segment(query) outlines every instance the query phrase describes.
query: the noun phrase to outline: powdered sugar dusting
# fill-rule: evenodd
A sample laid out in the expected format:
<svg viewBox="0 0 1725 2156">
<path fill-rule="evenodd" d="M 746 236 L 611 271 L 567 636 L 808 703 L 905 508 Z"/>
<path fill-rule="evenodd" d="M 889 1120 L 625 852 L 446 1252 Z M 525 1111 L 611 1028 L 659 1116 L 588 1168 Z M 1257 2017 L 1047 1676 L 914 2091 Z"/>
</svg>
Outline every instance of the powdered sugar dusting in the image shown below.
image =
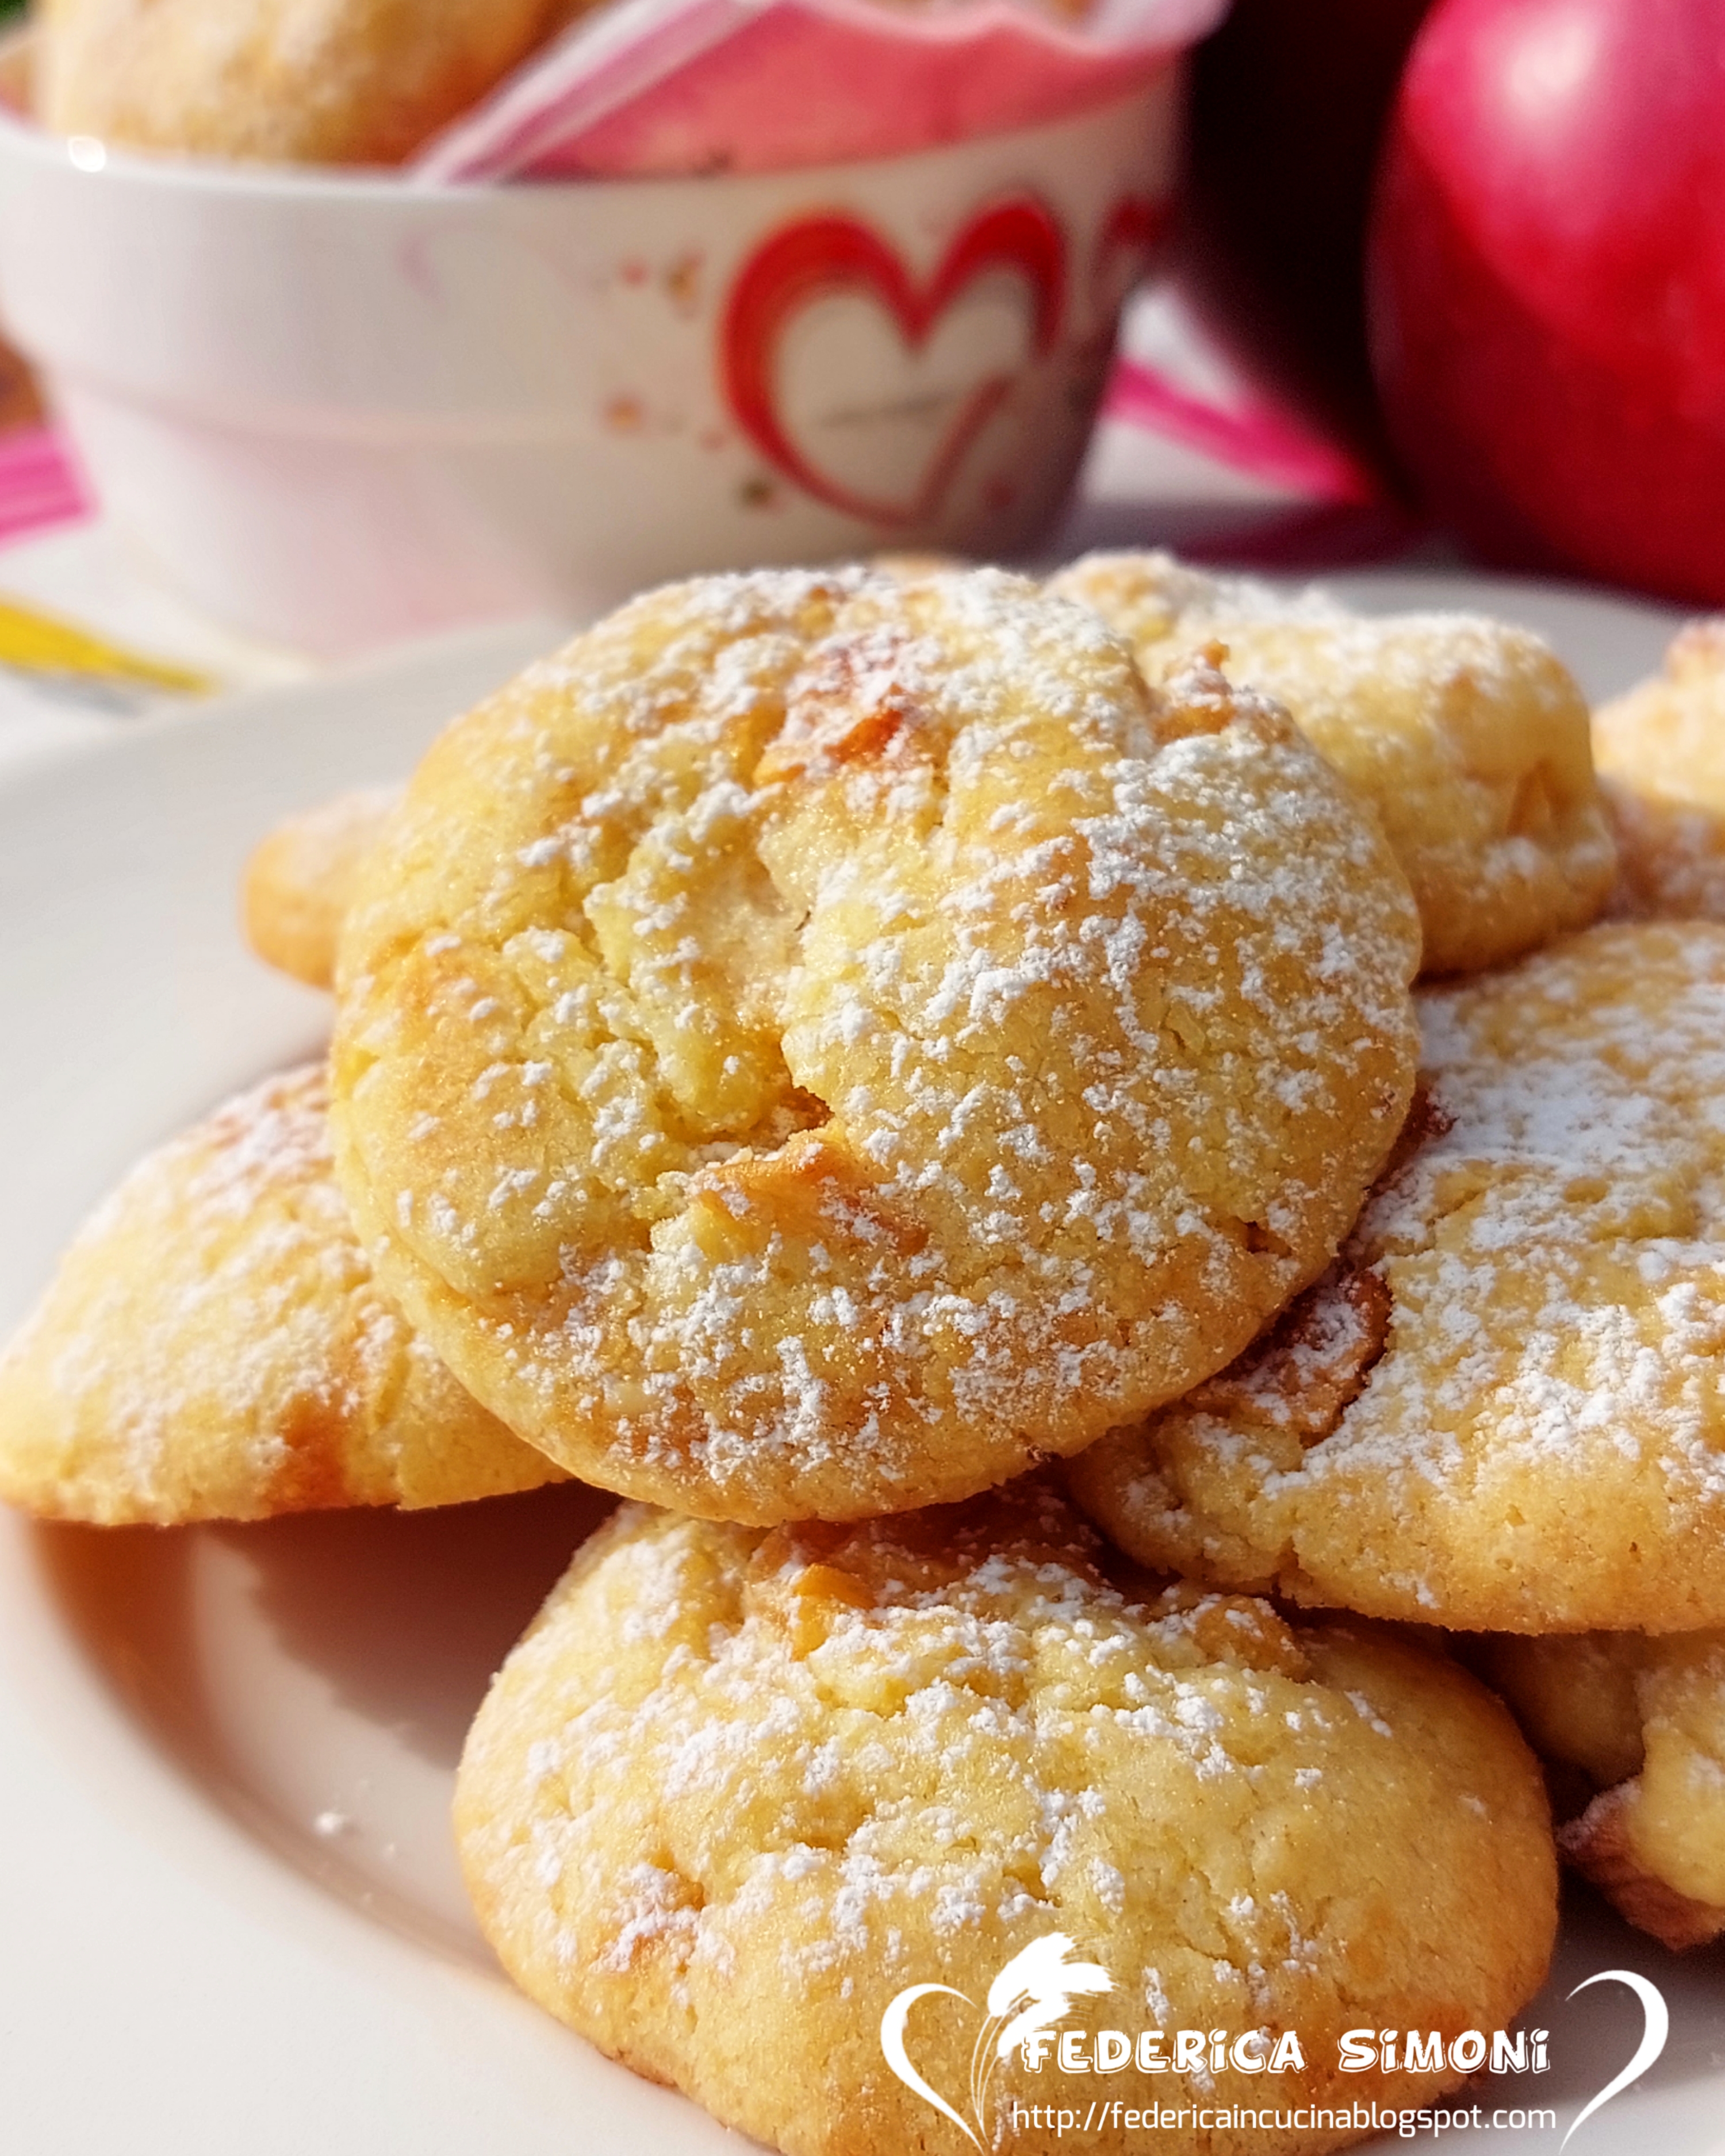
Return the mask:
<svg viewBox="0 0 1725 2156">
<path fill-rule="evenodd" d="M 978 1505 L 855 1528 L 752 1532 L 629 1509 L 583 1558 L 495 1684 L 463 1760 L 457 1830 L 506 1957 L 582 2027 L 642 1999 L 695 2002 L 735 1980 L 812 1999 L 864 1985 L 873 2017 L 900 1985 L 946 1970 L 956 1983 L 1002 1964 L 1014 1944 L 1055 1928 L 1100 1943 L 1118 1984 L 1164 2026 L 1219 1987 L 1234 2010 L 1286 2025 L 1295 1997 L 1320 1997 L 1335 1954 L 1331 1912 L 1348 1864 L 1342 1833 L 1308 1861 L 1336 1868 L 1291 1897 L 1279 1838 L 1239 1822 L 1314 1818 L 1310 1790 L 1375 1810 L 1384 1762 L 1408 1747 L 1373 1696 L 1322 1679 L 1270 1607 L 1178 1589 L 1133 1600 L 1104 1582 L 1094 1544 L 1045 1484 L 1034 1478 Z"/>
<path fill-rule="evenodd" d="M 325 1070 L 321 1065 L 267 1081 L 147 1157 L 92 1217 L 68 1252 L 56 1281 L 0 1364 L 0 1477 L 14 1501 L 54 1515 L 105 1521 L 259 1517 L 312 1505 L 454 1497 L 547 1480 L 547 1467 L 468 1401 L 377 1287 L 332 1174 Z M 490 1430 L 497 1457 L 469 1466 L 469 1487 L 437 1485 L 445 1445 L 482 1447 Z"/>
<path fill-rule="evenodd" d="M 52 1378 L 74 1416 L 85 1397 L 98 1401 L 124 1456 L 124 1475 L 144 1505 L 166 1495 L 162 1469 L 172 1455 L 177 1431 L 218 1383 L 238 1444 L 249 1446 L 244 1472 L 264 1489 L 285 1457 L 274 1407 L 286 1384 L 338 1409 L 352 1404 L 330 1394 L 352 1380 L 332 1371 L 324 1314 L 303 1299 L 302 1266 L 339 1270 L 330 1288 L 344 1296 L 367 1272 L 331 1176 L 322 1072 L 309 1070 L 270 1082 L 224 1106 L 208 1122 L 150 1155 L 90 1219 L 73 1250 L 97 1258 L 120 1240 L 172 1268 L 175 1300 L 172 1332 L 139 1327 L 131 1314 L 139 1284 L 122 1262 L 89 1301 L 76 1329 L 56 1338 Z M 187 1353 L 188 1342 L 210 1322 L 220 1328 L 219 1358 Z M 399 1351 L 399 1341 L 376 1338 L 372 1344 L 385 1356 Z M 28 1332 L 13 1352 L 30 1352 Z"/>
<path fill-rule="evenodd" d="M 1143 1436 L 1152 1475 L 1117 1486 L 1148 1532 L 1143 1555 L 1189 1558 L 1235 1584 L 1281 1578 L 1299 1596 L 1466 1626 L 1538 1630 L 1725 1621 L 1725 928 L 1677 925 L 1595 929 L 1507 972 L 1422 996 L 1425 1083 L 1437 1112 L 1366 1208 L 1337 1270 L 1303 1314 Z M 1383 1306 L 1364 1331 L 1345 1296 L 1363 1281 Z M 1086 1486 L 1105 1518 L 1112 1502 L 1100 1482 Z"/>
<path fill-rule="evenodd" d="M 1595 917 L 1613 881 L 1614 847 L 1591 766 L 1588 710 L 1575 681 L 1538 636 L 1501 622 L 1468 613 L 1352 614 L 1319 590 L 1289 596 L 1250 579 L 1207 576 L 1159 553 L 1090 556 L 1055 578 L 1051 588 L 1091 606 L 1128 637 L 1153 680 L 1187 664 L 1194 649 L 1224 653 L 1227 673 L 1281 700 L 1314 742 L 1370 801 L 1411 883 L 1422 914 L 1429 971 L 1471 970 L 1502 962 Z"/>
<path fill-rule="evenodd" d="M 479 717 L 498 783 L 496 872 L 460 922 L 419 921 L 397 979 L 347 1015 L 338 1055 L 364 1170 L 352 1192 L 392 1281 L 472 1384 L 551 1447 L 603 1428 L 603 1456 L 575 1445 L 595 1478 L 741 1517 L 849 1512 L 960 1495 L 1176 1390 L 1322 1261 L 1387 1142 L 1406 1084 L 1412 923 L 1376 834 L 1281 715 L 1200 667 L 1157 699 L 1098 619 L 992 572 L 905 583 L 852 572 L 715 579 L 637 602 Z M 403 1149 L 392 1133 L 432 1062 L 400 1029 L 403 1006 L 439 1013 L 431 1139 Z M 402 844 L 464 845 L 431 798 L 410 801 Z M 934 1435 L 959 1424 L 972 1458 L 941 1461 Z M 405 926 L 384 907 L 376 934 L 399 951 Z"/>
</svg>

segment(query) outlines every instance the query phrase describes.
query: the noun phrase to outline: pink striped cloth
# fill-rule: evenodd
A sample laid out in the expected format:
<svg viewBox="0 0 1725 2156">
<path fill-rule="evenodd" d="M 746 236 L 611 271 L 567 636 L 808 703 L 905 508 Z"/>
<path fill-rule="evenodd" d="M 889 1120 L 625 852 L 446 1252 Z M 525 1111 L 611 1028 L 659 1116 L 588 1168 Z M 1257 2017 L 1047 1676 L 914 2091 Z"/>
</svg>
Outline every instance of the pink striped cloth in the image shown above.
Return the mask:
<svg viewBox="0 0 1725 2156">
<path fill-rule="evenodd" d="M 763 172 L 891 157 L 1040 124 L 1107 103 L 1154 80 L 1224 15 L 1228 0 L 1094 0 L 1081 23 L 1024 0 L 967 0 L 967 5 L 899 10 L 865 0 L 620 0 L 581 19 L 494 94 L 418 153 L 409 170 L 424 182 Z"/>
<path fill-rule="evenodd" d="M 22 428 L 0 435 L 0 546 L 48 528 L 88 518 L 96 514 L 94 500 L 62 435 L 49 425 Z"/>
<path fill-rule="evenodd" d="M 1233 397 L 1199 396 L 1158 369 L 1123 355 L 1117 360 L 1103 407 L 1106 415 L 1199 451 L 1216 462 L 1318 503 L 1359 507 L 1382 500 L 1382 487 L 1374 476 L 1343 446 L 1319 434 L 1292 413 L 1241 384 Z"/>
</svg>

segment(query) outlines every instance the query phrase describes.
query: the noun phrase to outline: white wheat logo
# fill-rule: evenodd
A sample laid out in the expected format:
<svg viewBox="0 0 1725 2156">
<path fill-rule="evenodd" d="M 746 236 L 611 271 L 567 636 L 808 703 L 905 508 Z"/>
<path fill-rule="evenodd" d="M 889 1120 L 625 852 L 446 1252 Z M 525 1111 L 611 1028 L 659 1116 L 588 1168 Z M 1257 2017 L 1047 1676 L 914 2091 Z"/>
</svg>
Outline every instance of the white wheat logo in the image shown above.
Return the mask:
<svg viewBox="0 0 1725 2156">
<path fill-rule="evenodd" d="M 935 1993 L 959 1998 L 973 2006 L 968 1995 L 941 1984 L 918 1984 L 893 1998 L 882 2017 L 880 2039 L 887 2063 L 902 2082 L 956 2125 L 980 2152 L 987 2139 L 986 2108 L 989 2088 L 999 2064 L 1029 2038 L 1065 2019 L 1077 1997 L 1107 1994 L 1114 1986 L 1106 1971 L 1096 1964 L 1067 1960 L 1075 1949 L 1069 1937 L 1057 1933 L 1038 1938 L 1014 1957 L 998 1974 L 987 1994 L 987 2018 L 973 2046 L 969 2091 L 975 2128 L 915 2070 L 905 2050 L 905 2031 L 911 2008 L 921 1999 Z"/>
</svg>

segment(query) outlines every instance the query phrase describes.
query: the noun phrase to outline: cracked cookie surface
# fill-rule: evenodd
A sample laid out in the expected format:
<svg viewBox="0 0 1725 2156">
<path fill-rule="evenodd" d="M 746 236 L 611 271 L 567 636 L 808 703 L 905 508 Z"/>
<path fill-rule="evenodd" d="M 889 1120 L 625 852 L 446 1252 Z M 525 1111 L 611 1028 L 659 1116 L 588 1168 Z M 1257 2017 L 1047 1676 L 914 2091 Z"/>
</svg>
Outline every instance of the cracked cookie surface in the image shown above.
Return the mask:
<svg viewBox="0 0 1725 2156">
<path fill-rule="evenodd" d="M 425 762 L 368 866 L 345 933 L 335 1068 L 338 1172 L 382 1276 L 468 1386 L 508 1424 L 589 1481 L 706 1516 L 752 1521 L 855 1517 L 966 1496 L 1180 1391 L 1221 1363 L 1328 1260 L 1395 1134 L 1411 1089 L 1417 922 L 1382 837 L 1285 716 L 1202 668 L 1157 694 L 1096 617 L 990 571 L 906 581 L 848 571 L 710 578 L 638 599 L 449 731 Z"/>
<path fill-rule="evenodd" d="M 1674 1949 L 1696 1947 L 1725 1934 L 1725 1631 L 1714 1630 L 1656 1638 L 1630 1633 L 1599 1633 L 1563 1638 L 1491 1640 L 1476 1650 L 1473 1661 L 1514 1709 L 1536 1750 L 1557 1764 L 1578 1769 L 1595 1794 L 1559 1830 L 1559 1850 L 1634 1923 Z"/>
<path fill-rule="evenodd" d="M 1482 617 L 1453 613 L 1359 617 L 1316 592 L 1291 598 L 1252 580 L 1214 577 L 1153 552 L 1088 556 L 1052 578 L 1050 588 L 1092 606 L 1130 641 L 1153 680 L 1214 641 L 1226 645 L 1225 674 L 1282 701 L 1315 743 L 1371 803 L 1408 876 L 1421 912 L 1427 973 L 1474 970 L 1504 962 L 1594 919 L 1604 903 L 1614 875 L 1613 844 L 1591 762 L 1588 709 L 1574 680 L 1538 637 Z"/>
<path fill-rule="evenodd" d="M 1285 1620 L 1267 1604 L 1109 1573 L 1106 1548 L 1040 1475 L 963 1506 L 854 1526 L 752 1530 L 628 1507 L 583 1551 L 497 1678 L 470 1737 L 457 1781 L 457 1840 L 483 1929 L 524 1989 L 605 2051 L 790 2156 L 859 2156 L 957 2146 L 957 2136 L 886 2070 L 881 2015 L 906 1987 L 943 1984 L 963 1994 L 913 2004 L 906 2049 L 927 2082 L 963 2106 L 990 1989 L 1013 1957 L 1055 1934 L 1111 1979 L 1063 2025 L 1081 2029 L 1296 2031 L 1306 2065 L 1276 2075 L 1125 2070 L 1104 2082 L 1005 2060 L 992 2085 L 991 2124 L 1019 2105 L 1186 2103 L 1420 2103 L 1459 2077 L 1440 2072 L 1337 2074 L 1337 2037 L 1349 2026 L 1456 2030 L 1503 2025 L 1541 1982 L 1555 1925 L 1555 1861 L 1538 1771 L 1502 1706 L 1451 1662 L 1354 1620 Z M 1118 2122 L 1012 2133 L 1013 2148 L 1125 2151 L 1143 2144 Z M 1262 2132 L 1181 2133 L 1183 2151 L 1261 2151 Z M 1277 2142 L 1289 2152 L 1317 2152 L 1350 2137 L 1318 2130 Z"/>
<path fill-rule="evenodd" d="M 69 1250 L 42 1301 L 0 1358 L 0 1498 L 41 1516 L 105 1525 L 256 1519 L 314 1508 L 364 1505 L 434 1506 L 530 1488 L 562 1477 L 553 1464 L 517 1439 L 469 1397 L 379 1291 L 334 1181 L 328 1137 L 326 1075 L 321 1065 L 268 1081 L 146 1158 L 95 1214 Z"/>
<path fill-rule="evenodd" d="M 1538 1632 L 1630 1628 L 1674 1630 L 1725 1622 L 1725 928 L 1698 923 L 1597 927 L 1505 971 L 1419 997 L 1426 1051 L 1416 1124 L 1325 1281 L 1229 1370 L 1173 1409 L 1106 1438 L 1070 1470 L 1080 1502 L 1134 1556 L 1224 1584 L 1459 1629 Z"/>
</svg>

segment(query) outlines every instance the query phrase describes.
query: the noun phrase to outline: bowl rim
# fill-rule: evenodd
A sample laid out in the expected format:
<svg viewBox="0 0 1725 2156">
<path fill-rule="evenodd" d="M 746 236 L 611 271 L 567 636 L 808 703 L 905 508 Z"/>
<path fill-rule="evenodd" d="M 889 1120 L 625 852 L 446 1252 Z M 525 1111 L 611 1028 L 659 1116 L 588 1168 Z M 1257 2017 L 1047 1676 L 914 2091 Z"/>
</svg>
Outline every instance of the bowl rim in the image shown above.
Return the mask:
<svg viewBox="0 0 1725 2156">
<path fill-rule="evenodd" d="M 418 182 L 403 167 L 299 166 L 121 147 L 89 136 L 62 136 L 47 128 L 0 91 L 0 162 L 16 161 L 70 174 L 95 185 L 130 184 L 187 193 L 305 203 L 470 202 L 500 193 L 498 182 Z M 686 176 L 528 182 L 535 193 L 569 198 L 676 184 Z M 26 46 L 28 28 L 0 44 L 0 65 Z M 721 179 L 743 176 L 717 174 L 704 177 Z"/>
<path fill-rule="evenodd" d="M 28 22 L 0 38 L 0 167 L 14 159 L 68 173 L 94 185 L 128 183 L 195 194 L 304 203 L 398 205 L 466 204 L 521 196 L 567 202 L 640 198 L 645 192 L 798 178 L 818 187 L 825 177 L 884 171 L 975 146 L 1031 139 L 1164 95 L 1167 74 L 1179 68 L 1185 53 L 1171 51 L 1153 77 L 1050 119 L 886 156 L 763 171 L 595 177 L 563 180 L 444 182 L 417 178 L 404 167 L 339 167 L 268 163 L 116 147 L 90 136 L 60 136 L 43 126 L 16 102 L 15 85 L 27 62 L 33 31 Z"/>
</svg>

